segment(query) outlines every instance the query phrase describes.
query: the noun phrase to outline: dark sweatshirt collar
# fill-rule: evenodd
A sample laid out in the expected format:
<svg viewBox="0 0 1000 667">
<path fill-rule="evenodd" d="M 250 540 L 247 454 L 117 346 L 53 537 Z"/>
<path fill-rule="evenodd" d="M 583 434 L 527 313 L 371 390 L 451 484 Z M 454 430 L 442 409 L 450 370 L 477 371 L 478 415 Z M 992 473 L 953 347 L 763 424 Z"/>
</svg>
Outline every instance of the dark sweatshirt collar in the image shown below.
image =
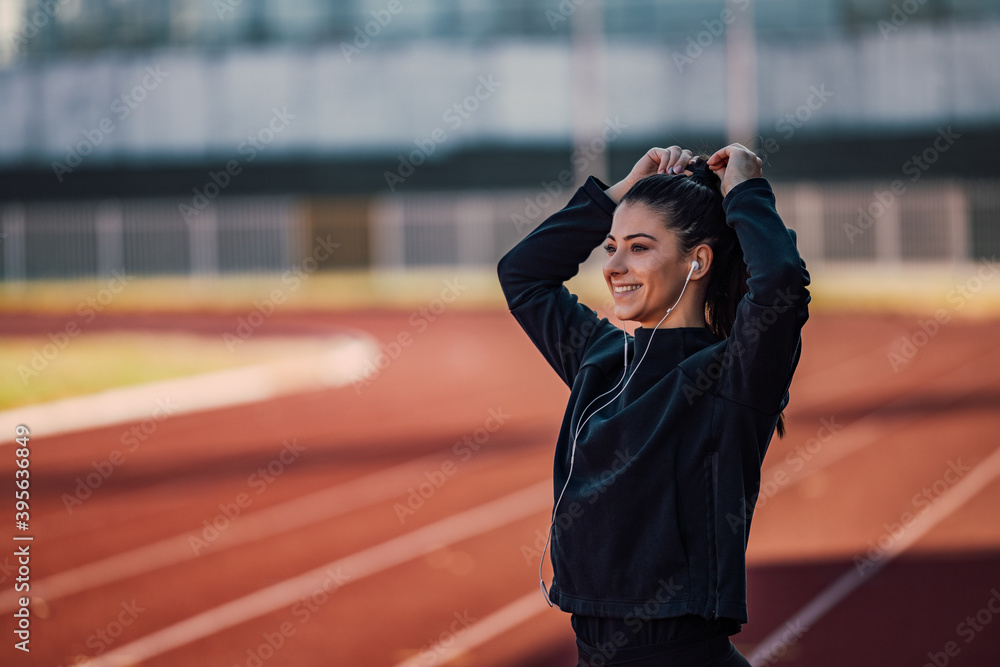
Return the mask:
<svg viewBox="0 0 1000 667">
<path fill-rule="evenodd" d="M 649 351 L 640 368 L 640 372 L 646 369 L 647 365 L 651 368 L 662 368 L 664 363 L 674 366 L 698 351 L 720 341 L 707 327 L 686 327 L 651 329 L 640 327 L 633 332 L 634 344 L 634 353 L 632 361 L 637 361 L 649 347 Z M 654 356 L 657 361 L 652 364 Z"/>
</svg>

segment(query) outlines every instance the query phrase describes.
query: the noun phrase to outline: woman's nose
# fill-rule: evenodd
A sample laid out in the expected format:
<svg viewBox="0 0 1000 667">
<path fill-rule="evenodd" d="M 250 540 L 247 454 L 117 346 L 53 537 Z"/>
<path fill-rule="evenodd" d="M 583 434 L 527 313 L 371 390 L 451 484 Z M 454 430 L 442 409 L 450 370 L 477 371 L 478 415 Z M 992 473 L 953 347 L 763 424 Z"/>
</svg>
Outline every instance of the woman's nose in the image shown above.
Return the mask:
<svg viewBox="0 0 1000 667">
<path fill-rule="evenodd" d="M 610 274 L 615 275 L 623 273 L 627 271 L 627 268 L 621 258 L 619 253 L 616 252 L 608 258 L 605 265 L 605 271 Z"/>
</svg>

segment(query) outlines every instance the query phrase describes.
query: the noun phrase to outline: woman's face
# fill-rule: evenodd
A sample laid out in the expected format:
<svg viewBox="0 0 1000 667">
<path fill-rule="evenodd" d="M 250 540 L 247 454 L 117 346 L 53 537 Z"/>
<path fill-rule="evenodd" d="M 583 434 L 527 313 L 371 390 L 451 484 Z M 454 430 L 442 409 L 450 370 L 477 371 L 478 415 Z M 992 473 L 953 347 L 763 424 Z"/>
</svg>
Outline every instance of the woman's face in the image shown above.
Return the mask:
<svg viewBox="0 0 1000 667">
<path fill-rule="evenodd" d="M 604 276 L 614 299 L 614 314 L 620 320 L 638 321 L 645 328 L 654 328 L 678 298 L 690 266 L 680 252 L 676 234 L 668 229 L 654 212 L 642 204 L 625 204 L 618 207 L 614 213 L 612 226 L 604 245 L 607 255 L 604 267 Z"/>
</svg>

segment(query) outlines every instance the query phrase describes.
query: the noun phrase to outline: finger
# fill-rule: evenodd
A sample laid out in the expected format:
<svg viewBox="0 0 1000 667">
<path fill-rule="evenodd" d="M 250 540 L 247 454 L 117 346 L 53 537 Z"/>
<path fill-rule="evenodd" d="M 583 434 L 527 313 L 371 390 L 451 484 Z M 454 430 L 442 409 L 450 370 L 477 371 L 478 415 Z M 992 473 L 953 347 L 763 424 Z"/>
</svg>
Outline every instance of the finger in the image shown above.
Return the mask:
<svg viewBox="0 0 1000 667">
<path fill-rule="evenodd" d="M 692 154 L 690 150 L 686 149 L 682 149 L 678 146 L 670 146 L 670 159 L 667 164 L 666 174 L 678 174 L 682 172 L 687 163 L 690 159 Z"/>
<path fill-rule="evenodd" d="M 683 149 L 673 167 L 673 173 L 680 174 L 686 171 L 693 158 L 693 153 L 688 149 Z"/>
<path fill-rule="evenodd" d="M 663 149 L 658 147 L 654 147 L 647 150 L 642 159 L 635 165 L 631 174 L 638 179 L 651 174 L 656 173 L 662 156 Z"/>
<path fill-rule="evenodd" d="M 663 173 L 669 174 L 673 173 L 673 166 L 683 150 L 678 146 L 674 145 L 666 149 L 665 159 L 660 163 L 663 168 Z"/>
<path fill-rule="evenodd" d="M 660 174 L 671 173 L 672 165 L 676 155 L 681 149 L 677 146 L 672 146 L 664 149 L 657 149 L 659 152 L 659 159 L 657 173 Z"/>
<path fill-rule="evenodd" d="M 728 163 L 731 152 L 731 145 L 718 150 L 709 158 L 708 162 L 709 168 L 716 170 L 720 168 L 725 167 Z"/>
<path fill-rule="evenodd" d="M 657 174 L 662 174 L 667 173 L 668 165 L 670 158 L 670 154 L 669 149 L 665 150 L 661 150 L 660 158 L 658 166 Z"/>
<path fill-rule="evenodd" d="M 735 142 L 718 151 L 713 157 L 719 156 L 726 163 L 736 156 L 755 157 L 757 156 L 745 146 Z"/>
<path fill-rule="evenodd" d="M 709 162 L 708 167 L 710 170 L 718 172 L 719 171 L 724 171 L 728 167 L 729 161 L 727 158 L 721 158 L 714 163 Z"/>
</svg>

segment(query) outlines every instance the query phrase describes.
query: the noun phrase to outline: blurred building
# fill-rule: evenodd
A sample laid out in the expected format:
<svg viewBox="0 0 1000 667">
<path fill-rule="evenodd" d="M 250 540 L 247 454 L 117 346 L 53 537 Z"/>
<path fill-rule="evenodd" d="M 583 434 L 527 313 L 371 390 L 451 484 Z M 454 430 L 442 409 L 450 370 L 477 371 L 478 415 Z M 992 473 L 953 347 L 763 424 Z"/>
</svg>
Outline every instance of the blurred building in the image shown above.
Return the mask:
<svg viewBox="0 0 1000 667">
<path fill-rule="evenodd" d="M 274 271 L 294 263 L 317 237 L 332 233 L 341 244 L 329 267 L 489 264 L 561 202 L 586 173 L 622 175 L 648 146 L 677 143 L 708 151 L 734 139 L 753 145 L 765 157 L 767 174 L 783 188 L 783 214 L 799 226 L 812 261 L 971 261 L 1000 251 L 1000 166 L 982 159 L 1000 146 L 1000 4 L 989 0 L 622 0 L 438 0 L 347 0 L 333 4 L 311 0 L 14 0 L 0 4 L 0 214 L 3 226 L 3 274 L 6 279 L 91 275 L 122 267 L 134 273 Z"/>
</svg>

